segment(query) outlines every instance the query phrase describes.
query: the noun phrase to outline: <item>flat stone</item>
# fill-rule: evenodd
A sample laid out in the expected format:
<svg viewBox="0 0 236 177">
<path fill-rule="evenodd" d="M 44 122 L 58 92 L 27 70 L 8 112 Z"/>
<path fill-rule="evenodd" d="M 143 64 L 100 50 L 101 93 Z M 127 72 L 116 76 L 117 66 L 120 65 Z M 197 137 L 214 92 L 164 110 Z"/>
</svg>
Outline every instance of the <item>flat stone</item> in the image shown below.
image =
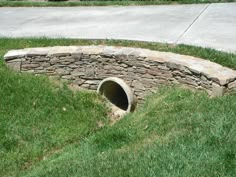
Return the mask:
<svg viewBox="0 0 236 177">
<path fill-rule="evenodd" d="M 49 58 L 43 57 L 41 57 L 45 55 L 43 55 L 40 57 L 34 58 L 33 61 L 41 62 L 45 62 L 49 61 Z M 28 57 L 30 56 L 28 55 L 27 55 Z M 38 55 L 37 54 L 37 56 L 38 56 Z"/>
<path fill-rule="evenodd" d="M 28 56 L 44 56 L 48 55 L 48 54 L 52 49 L 52 47 L 43 47 L 41 48 L 28 48 L 27 55 Z"/>
<path fill-rule="evenodd" d="M 66 75 L 70 74 L 70 72 L 65 70 L 64 68 L 57 68 L 59 69 L 55 69 L 55 72 L 60 75 Z"/>
<path fill-rule="evenodd" d="M 158 65 L 157 67 L 162 70 L 167 71 L 169 71 L 171 69 L 169 68 L 165 65 Z"/>
<path fill-rule="evenodd" d="M 94 90 L 96 90 L 97 89 L 97 85 L 90 85 L 89 89 Z"/>
<path fill-rule="evenodd" d="M 208 81 L 207 77 L 206 77 L 203 75 L 202 74 L 200 78 L 202 78 L 200 79 L 204 81 Z"/>
<path fill-rule="evenodd" d="M 60 57 L 60 62 L 67 62 L 71 63 L 75 61 L 75 59 L 70 56 L 66 56 L 68 57 Z"/>
<path fill-rule="evenodd" d="M 84 83 L 80 86 L 84 88 L 89 88 L 90 86 L 91 85 L 87 84 Z"/>
<path fill-rule="evenodd" d="M 35 70 L 34 73 L 37 74 L 45 74 L 47 72 L 44 70 Z"/>
<path fill-rule="evenodd" d="M 85 73 L 87 77 L 94 77 L 95 75 L 95 69 L 92 67 L 88 68 L 87 67 Z"/>
<path fill-rule="evenodd" d="M 84 54 L 88 55 L 92 54 L 94 55 L 98 55 L 103 54 L 104 50 L 104 46 L 100 45 L 96 46 L 92 45 L 90 46 L 85 46 L 81 47 L 73 52 L 72 51 L 72 55 L 73 53 L 77 53 L 79 51 Z"/>
<path fill-rule="evenodd" d="M 145 87 L 145 89 L 153 87 L 155 84 L 156 86 L 156 83 L 154 79 L 141 78 L 143 79 L 141 81 L 142 83 Z"/>
<path fill-rule="evenodd" d="M 166 65 L 168 68 L 173 69 L 178 69 L 182 66 L 181 65 L 171 62 L 167 62 Z"/>
<path fill-rule="evenodd" d="M 147 73 L 147 69 L 143 68 L 138 68 L 136 71 L 136 73 L 145 74 Z M 150 73 L 149 72 L 149 74 L 150 74 Z"/>
<path fill-rule="evenodd" d="M 43 67 L 49 67 L 50 65 L 50 63 L 45 63 L 47 62 L 43 63 L 40 65 Z"/>
<path fill-rule="evenodd" d="M 75 78 L 71 75 L 64 75 L 60 78 L 68 80 L 73 80 Z"/>
<path fill-rule="evenodd" d="M 131 49 L 130 53 L 128 53 L 129 58 L 131 56 L 135 56 L 135 57 L 140 55 L 141 51 L 139 49 L 131 48 L 130 51 Z"/>
<path fill-rule="evenodd" d="M 24 72 L 31 73 L 35 73 L 35 71 L 33 70 L 27 70 Z"/>
<path fill-rule="evenodd" d="M 216 97 L 223 96 L 225 92 L 225 90 L 226 90 L 224 86 L 221 86 L 217 84 L 213 83 L 212 86 L 212 91 L 211 95 L 212 97 Z"/>
<path fill-rule="evenodd" d="M 63 56 L 70 55 L 79 49 L 78 48 L 77 46 L 56 46 L 51 48 L 50 49 L 48 52 L 48 56 Z"/>
<path fill-rule="evenodd" d="M 151 79 L 156 78 L 154 76 L 147 73 L 145 74 L 143 74 L 142 77 L 145 78 Z"/>
<path fill-rule="evenodd" d="M 83 84 L 85 81 L 86 80 L 75 78 L 75 80 L 73 82 L 74 84 L 79 85 Z"/>
<path fill-rule="evenodd" d="M 32 63 L 28 64 L 22 64 L 22 66 L 20 67 L 25 68 L 36 68 L 40 66 L 38 63 Z"/>
<path fill-rule="evenodd" d="M 145 88 L 143 84 L 139 81 L 137 80 L 135 80 L 133 81 L 131 86 L 134 87 L 135 90 L 145 90 Z"/>
<path fill-rule="evenodd" d="M 104 68 L 105 70 L 118 71 L 123 71 L 121 70 L 125 69 L 120 66 L 116 66 L 112 64 L 113 65 L 105 65 Z"/>
<path fill-rule="evenodd" d="M 18 58 L 20 59 L 13 59 L 6 62 L 8 63 L 21 62 L 23 62 L 21 61 L 25 59 L 21 58 Z"/>
<path fill-rule="evenodd" d="M 102 54 L 106 56 L 111 56 L 116 54 L 114 53 L 119 53 L 120 49 L 117 49 L 117 51 L 114 47 L 106 46 L 106 48 L 105 46 Z"/>
<path fill-rule="evenodd" d="M 21 49 L 19 50 L 11 50 L 7 52 L 4 56 L 4 60 L 8 61 L 9 60 L 19 58 L 25 57 L 27 55 L 28 51 L 29 50 Z"/>
<path fill-rule="evenodd" d="M 176 79 L 181 83 L 196 87 L 198 87 L 199 84 L 195 81 L 187 78 L 183 78 L 180 77 Z"/>
<path fill-rule="evenodd" d="M 134 55 L 137 54 L 137 49 L 135 54 L 134 49 L 134 48 L 127 47 L 123 48 L 124 47 L 120 48 L 120 51 L 123 53 L 121 54 L 127 56 L 130 55 L 136 56 L 138 55 Z"/>
<path fill-rule="evenodd" d="M 178 76 L 185 77 L 185 74 L 177 70 L 176 70 L 172 72 L 173 74 L 173 76 Z"/>
<path fill-rule="evenodd" d="M 159 69 L 155 69 L 157 70 L 154 69 L 146 71 L 149 72 L 147 73 L 153 76 L 156 76 L 161 75 L 161 71 L 160 73 Z"/>
<path fill-rule="evenodd" d="M 122 63 L 119 65 L 124 68 L 127 68 L 128 66 L 126 64 Z"/>
<path fill-rule="evenodd" d="M 102 80 L 88 80 L 83 83 L 93 85 L 98 85 L 101 81 Z"/>
<path fill-rule="evenodd" d="M 200 86 L 204 88 L 205 89 L 209 90 L 210 92 L 212 89 L 212 85 L 208 83 L 206 83 L 200 82 Z"/>
<path fill-rule="evenodd" d="M 21 71 L 21 62 L 17 61 L 18 62 L 12 62 L 8 63 L 9 68 L 10 68 L 16 71 Z"/>
<path fill-rule="evenodd" d="M 234 82 L 230 82 L 228 85 L 228 88 L 231 89 L 235 88 L 236 90 L 236 79 Z"/>
</svg>

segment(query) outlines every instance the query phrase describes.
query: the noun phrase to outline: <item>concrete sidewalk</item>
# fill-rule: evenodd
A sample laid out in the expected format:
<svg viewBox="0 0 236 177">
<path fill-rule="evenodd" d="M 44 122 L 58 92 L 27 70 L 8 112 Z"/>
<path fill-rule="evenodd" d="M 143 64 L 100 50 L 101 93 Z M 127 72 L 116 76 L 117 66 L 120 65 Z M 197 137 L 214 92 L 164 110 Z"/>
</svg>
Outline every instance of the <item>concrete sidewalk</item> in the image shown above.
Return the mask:
<svg viewBox="0 0 236 177">
<path fill-rule="evenodd" d="M 55 7 L 33 8 L 0 8 L 0 36 L 17 37 L 39 37 L 44 36 L 56 38 L 61 37 L 71 38 L 104 39 L 121 39 L 145 41 L 164 42 L 178 44 L 182 43 L 199 46 L 208 47 L 230 52 L 236 52 L 236 3 L 220 3 L 218 4 L 179 5 L 144 6 L 112 7 Z"/>
</svg>

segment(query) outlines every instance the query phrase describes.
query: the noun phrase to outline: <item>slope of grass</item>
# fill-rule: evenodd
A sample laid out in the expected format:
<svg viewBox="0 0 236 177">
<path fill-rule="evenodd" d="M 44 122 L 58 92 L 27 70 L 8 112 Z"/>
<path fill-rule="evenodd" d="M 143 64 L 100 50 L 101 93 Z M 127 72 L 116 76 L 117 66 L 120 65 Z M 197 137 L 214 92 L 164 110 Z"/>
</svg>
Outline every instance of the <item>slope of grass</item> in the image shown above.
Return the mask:
<svg viewBox="0 0 236 177">
<path fill-rule="evenodd" d="M 94 132 L 98 129 L 97 122 L 106 122 L 106 113 L 105 108 L 100 99 L 96 94 L 88 93 L 84 92 L 74 93 L 64 86 L 65 87 L 54 86 L 47 78 L 41 77 L 36 77 L 25 74 L 18 74 L 8 70 L 2 62 L 0 62 L 0 145 L 0 176 L 14 176 L 22 170 L 26 169 L 35 163 L 36 161 L 41 160 L 45 157 L 60 150 L 66 145 L 78 142 L 89 134 Z"/>
<path fill-rule="evenodd" d="M 153 5 L 174 4 L 188 4 L 209 3 L 214 3 L 231 2 L 235 2 L 235 0 L 120 0 L 122 1 L 114 0 L 93 0 L 73 1 L 53 0 L 52 0 L 48 2 L 40 2 L 33 0 L 34 1 L 27 0 L 29 1 L 19 0 L 0 0 L 0 7 L 28 7 L 58 7 L 79 6 L 118 6 L 132 6 L 149 5 Z"/>
<path fill-rule="evenodd" d="M 128 115 L 118 123 L 112 126 L 108 124 L 105 107 L 97 95 L 85 92 L 73 93 L 67 87 L 53 84 L 45 77 L 37 77 L 27 74 L 13 72 L 6 68 L 4 62 L 0 60 L 0 176 L 92 176 L 141 176 L 234 176 L 236 172 L 236 94 L 229 95 L 224 97 L 211 99 L 205 94 L 200 92 L 193 92 L 175 87 L 165 87 L 158 90 L 157 94 L 150 96 L 145 104 L 133 114 Z M 0 38 L 0 59 L 9 49 L 43 46 L 66 45 L 84 45 L 97 44 L 140 47 L 163 51 L 168 51 L 202 57 L 229 67 L 236 69 L 236 55 L 203 48 L 181 45 L 174 46 L 166 44 L 137 42 L 131 41 L 101 40 L 45 39 L 16 39 Z M 106 125 L 100 130 L 97 124 L 102 122 Z"/>
<path fill-rule="evenodd" d="M 40 47 L 51 46 L 84 45 L 108 45 L 117 46 L 134 47 L 145 48 L 153 50 L 163 51 L 189 55 L 206 59 L 220 64 L 229 68 L 236 69 L 236 53 L 231 53 L 221 52 L 213 49 L 198 47 L 186 45 L 175 45 L 153 42 L 128 41 L 126 40 L 93 40 L 71 39 L 61 39 L 39 38 L 0 38 L 0 59 L 9 49 L 19 49 L 31 47 Z"/>
<path fill-rule="evenodd" d="M 150 97 L 144 105 L 136 112 L 127 116 L 122 120 L 113 126 L 108 126 L 97 133 L 90 136 L 80 144 L 68 146 L 60 153 L 52 156 L 38 164 L 31 169 L 20 175 L 30 177 L 63 176 L 90 176 L 112 177 L 129 176 L 135 177 L 152 176 L 171 176 L 175 177 L 204 176 L 235 176 L 236 172 L 236 107 L 236 94 L 226 97 L 210 99 L 203 93 L 196 93 L 178 88 L 165 87 L 159 90 L 157 94 Z"/>
</svg>

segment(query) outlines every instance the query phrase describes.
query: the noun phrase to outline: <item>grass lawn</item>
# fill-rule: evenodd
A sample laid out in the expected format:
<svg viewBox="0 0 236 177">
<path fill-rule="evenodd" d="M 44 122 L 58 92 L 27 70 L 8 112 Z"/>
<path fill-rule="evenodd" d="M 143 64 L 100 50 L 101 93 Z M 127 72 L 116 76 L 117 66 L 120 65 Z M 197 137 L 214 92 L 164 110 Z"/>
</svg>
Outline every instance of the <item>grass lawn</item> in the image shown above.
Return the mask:
<svg viewBox="0 0 236 177">
<path fill-rule="evenodd" d="M 146 103 L 139 107 L 135 113 L 128 115 L 123 119 L 112 126 L 108 125 L 109 119 L 103 100 L 94 93 L 86 92 L 72 92 L 67 87 L 56 84 L 44 77 L 37 77 L 24 73 L 17 73 L 8 69 L 1 59 L 0 67 L 0 176 L 63 176 L 99 176 L 104 177 L 127 176 L 178 176 L 182 177 L 186 176 L 236 176 L 236 93 L 223 97 L 211 99 L 203 92 L 185 90 L 176 86 L 160 88 L 155 94 L 146 99 Z M 174 46 L 165 44 L 110 40 L 82 40 L 60 39 L 18 39 L 0 38 L 0 60 L 9 49 L 43 46 L 64 45 L 81 45 L 100 44 L 130 46 L 148 48 L 155 50 L 168 51 L 202 57 L 232 68 L 236 70 L 236 55 L 213 50 L 181 45 Z M 98 123 L 104 122 L 104 128 L 99 128 Z"/>
<path fill-rule="evenodd" d="M 212 3 L 231 2 L 235 2 L 236 0 L 120 0 L 122 1 L 114 0 L 91 0 L 71 1 L 64 1 L 52 0 L 48 2 L 47 1 L 42 2 L 35 0 L 29 1 L 31 0 L 25 0 L 27 1 L 21 0 L 0 0 L 0 7 L 8 6 L 17 7 L 23 6 L 28 7 L 40 7 L 55 6 L 55 7 L 59 6 L 63 7 L 64 6 L 106 6 L 117 5 L 121 6 L 140 5 L 152 5 L 173 4 L 179 4 L 208 3 Z"/>
<path fill-rule="evenodd" d="M 105 122 L 108 120 L 106 114 L 107 112 L 100 98 L 95 94 L 83 92 L 74 93 L 64 86 L 61 87 L 51 83 L 46 77 L 35 77 L 31 75 L 14 73 L 6 68 L 6 67 L 1 60 L 0 67 L 0 140 L 0 176 L 15 176 L 22 170 L 26 169 L 31 166 L 36 162 L 42 160 L 47 156 L 61 150 L 66 145 L 80 142 L 84 138 L 90 134 L 98 130 L 97 122 Z"/>
<path fill-rule="evenodd" d="M 200 93 L 196 93 L 178 88 L 165 88 L 159 90 L 157 94 L 153 95 L 147 101 L 138 111 L 125 117 L 124 119 L 113 126 L 108 126 L 96 133 L 90 136 L 85 140 L 80 143 L 67 146 L 60 152 L 40 162 L 31 169 L 22 172 L 20 176 L 34 177 L 59 176 L 67 177 L 76 176 L 83 176 L 118 177 L 123 176 L 142 177 L 147 176 L 151 177 L 158 176 L 184 177 L 195 176 L 222 176 L 226 177 L 235 176 L 236 172 L 236 109 L 236 94 L 220 98 L 210 99 L 204 94 Z"/>
</svg>

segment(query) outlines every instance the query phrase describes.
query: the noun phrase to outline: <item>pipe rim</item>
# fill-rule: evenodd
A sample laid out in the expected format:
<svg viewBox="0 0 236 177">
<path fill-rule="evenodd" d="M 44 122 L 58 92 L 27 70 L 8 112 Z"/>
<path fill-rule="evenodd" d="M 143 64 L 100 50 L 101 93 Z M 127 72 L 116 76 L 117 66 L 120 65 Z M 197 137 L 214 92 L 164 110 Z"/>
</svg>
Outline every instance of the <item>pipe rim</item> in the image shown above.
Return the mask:
<svg viewBox="0 0 236 177">
<path fill-rule="evenodd" d="M 103 84 L 107 82 L 111 82 L 111 81 L 116 83 L 117 84 L 122 88 L 126 95 L 128 102 L 128 108 L 124 111 L 129 112 L 135 111 L 134 110 L 136 105 L 136 101 L 133 93 L 131 89 L 124 80 L 116 77 L 110 77 L 103 79 L 99 84 L 97 89 L 97 93 L 101 94 L 102 91 L 101 90 Z"/>
</svg>

